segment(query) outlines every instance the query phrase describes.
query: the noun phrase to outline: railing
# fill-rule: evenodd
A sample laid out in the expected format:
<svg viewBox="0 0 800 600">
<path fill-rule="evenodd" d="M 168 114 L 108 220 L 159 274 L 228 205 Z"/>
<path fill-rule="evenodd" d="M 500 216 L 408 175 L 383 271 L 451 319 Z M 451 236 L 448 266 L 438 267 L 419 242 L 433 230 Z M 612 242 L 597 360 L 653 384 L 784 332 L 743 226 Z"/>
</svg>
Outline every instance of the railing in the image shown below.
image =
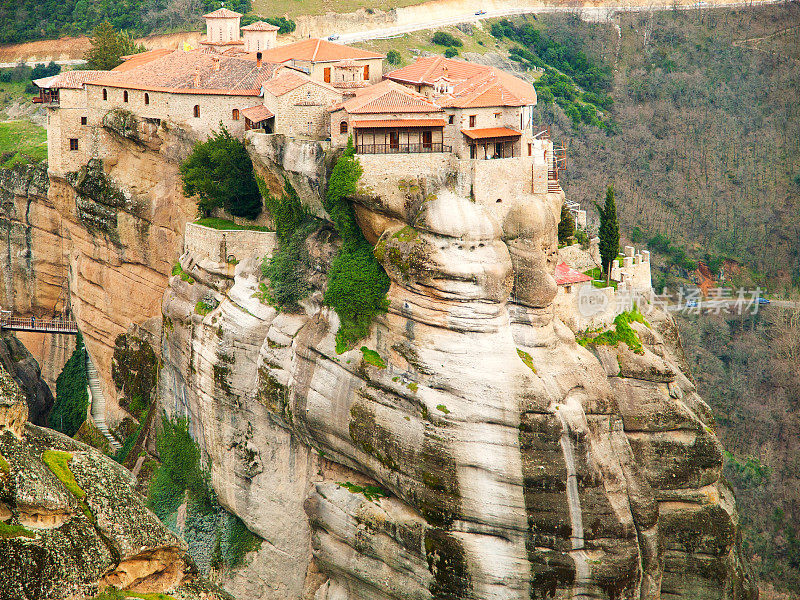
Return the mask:
<svg viewBox="0 0 800 600">
<path fill-rule="evenodd" d="M 32 101 L 33 103 L 37 104 L 41 103 L 46 104 L 59 104 L 59 97 L 58 93 L 48 93 L 42 92 L 39 97 L 34 97 Z"/>
<path fill-rule="evenodd" d="M 422 143 L 420 144 L 359 144 L 357 147 L 357 153 L 362 154 L 394 154 L 417 153 L 431 153 L 452 152 L 452 147 L 441 143 Z"/>
<path fill-rule="evenodd" d="M 548 126 L 538 125 L 534 125 L 532 131 L 532 137 L 535 139 L 550 139 L 550 132 Z"/>
<path fill-rule="evenodd" d="M 0 329 L 6 329 L 14 331 L 42 332 L 49 333 L 75 335 L 78 331 L 76 322 L 71 320 L 59 319 L 44 319 L 32 317 L 13 317 L 9 311 L 2 311 L 0 314 Z"/>
</svg>

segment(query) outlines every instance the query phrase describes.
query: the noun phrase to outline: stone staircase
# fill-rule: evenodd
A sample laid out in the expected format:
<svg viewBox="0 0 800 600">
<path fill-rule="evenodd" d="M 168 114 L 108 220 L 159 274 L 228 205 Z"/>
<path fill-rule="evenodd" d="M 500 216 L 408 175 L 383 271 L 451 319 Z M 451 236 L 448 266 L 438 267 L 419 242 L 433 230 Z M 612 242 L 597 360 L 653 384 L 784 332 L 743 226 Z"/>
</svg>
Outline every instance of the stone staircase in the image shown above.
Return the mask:
<svg viewBox="0 0 800 600">
<path fill-rule="evenodd" d="M 116 451 L 120 449 L 121 445 L 113 436 L 108 428 L 105 419 L 105 398 L 100 385 L 99 375 L 87 352 L 86 357 L 86 366 L 92 418 L 97 428 L 108 440 L 112 448 Z"/>
</svg>

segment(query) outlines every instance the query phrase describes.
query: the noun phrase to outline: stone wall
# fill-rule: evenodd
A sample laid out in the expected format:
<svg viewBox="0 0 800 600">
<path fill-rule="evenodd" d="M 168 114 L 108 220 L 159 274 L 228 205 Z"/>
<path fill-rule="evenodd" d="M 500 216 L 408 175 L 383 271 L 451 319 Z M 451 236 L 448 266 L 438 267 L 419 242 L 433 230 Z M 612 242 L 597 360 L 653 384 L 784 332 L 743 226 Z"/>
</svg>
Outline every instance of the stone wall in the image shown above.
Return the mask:
<svg viewBox="0 0 800 600">
<path fill-rule="evenodd" d="M 626 284 L 630 289 L 637 291 L 649 291 L 652 286 L 650 258 L 650 253 L 647 249 L 637 253 L 633 246 L 625 246 L 622 264 L 616 259 L 612 262 L 611 277 L 614 281 Z"/>
<path fill-rule="evenodd" d="M 206 259 L 221 263 L 239 261 L 253 257 L 261 258 L 272 255 L 277 248 L 277 237 L 275 232 L 250 230 L 219 230 L 193 223 L 187 223 L 185 233 L 184 252 L 189 252 L 198 260 Z"/>
<path fill-rule="evenodd" d="M 330 127 L 329 108 L 341 100 L 342 96 L 339 92 L 311 82 L 309 82 L 277 98 L 266 93 L 264 103 L 275 115 L 275 132 L 293 136 L 322 139 L 330 137 Z"/>
</svg>

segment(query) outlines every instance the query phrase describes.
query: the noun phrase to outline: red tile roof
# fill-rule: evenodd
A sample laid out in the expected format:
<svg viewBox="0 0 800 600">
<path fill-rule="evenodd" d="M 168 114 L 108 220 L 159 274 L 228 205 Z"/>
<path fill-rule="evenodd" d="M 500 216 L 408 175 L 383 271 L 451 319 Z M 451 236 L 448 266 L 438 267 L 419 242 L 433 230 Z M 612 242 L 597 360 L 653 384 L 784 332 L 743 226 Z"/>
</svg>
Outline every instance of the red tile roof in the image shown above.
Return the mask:
<svg viewBox="0 0 800 600">
<path fill-rule="evenodd" d="M 273 62 L 282 63 L 292 59 L 313 62 L 336 62 L 346 59 L 352 59 L 359 60 L 384 58 L 384 55 L 320 39 L 313 38 L 274 48 L 263 52 L 263 60 Z"/>
<path fill-rule="evenodd" d="M 400 128 L 404 127 L 408 128 L 427 127 L 443 127 L 447 122 L 443 119 L 397 119 L 393 120 L 366 120 L 353 122 L 353 126 L 357 128 Z"/>
<path fill-rule="evenodd" d="M 111 70 L 115 71 L 127 71 L 138 67 L 142 65 L 172 53 L 175 50 L 169 49 L 155 49 L 140 53 L 120 57 L 124 62 Z"/>
<path fill-rule="evenodd" d="M 488 128 L 465 130 L 460 130 L 464 135 L 471 139 L 505 138 L 508 137 L 521 137 L 521 132 L 513 129 L 502 127 L 496 127 L 494 128 Z"/>
<path fill-rule="evenodd" d="M 128 71 L 101 72 L 100 76 L 93 78 L 90 83 L 103 86 L 175 93 L 182 93 L 255 96 L 260 94 L 262 84 L 271 79 L 280 70 L 284 68 L 280 65 L 265 64 L 259 69 L 253 61 L 234 57 L 208 54 L 200 51 L 187 52 L 178 50 Z"/>
<path fill-rule="evenodd" d="M 354 97 L 336 106 L 332 110 L 343 109 L 352 114 L 386 113 L 397 112 L 401 113 L 428 112 L 442 112 L 442 109 L 422 95 L 394 82 L 385 80 L 377 84 L 356 90 Z"/>
<path fill-rule="evenodd" d="M 277 76 L 267 81 L 263 85 L 264 89 L 274 96 L 281 96 L 309 83 L 326 89 L 334 92 L 339 93 L 329 85 L 314 80 L 303 73 L 286 68 L 281 70 Z"/>
<path fill-rule="evenodd" d="M 567 285 L 591 281 L 591 277 L 575 270 L 562 261 L 555 269 L 555 278 L 557 285 Z"/>
<path fill-rule="evenodd" d="M 257 123 L 275 116 L 265 105 L 259 105 L 241 110 L 241 115 L 245 117 L 254 123 Z"/>
<path fill-rule="evenodd" d="M 57 75 L 38 79 L 32 82 L 38 87 L 45 89 L 81 89 L 86 82 L 93 79 L 110 73 L 110 71 L 94 70 L 77 70 L 75 71 L 65 71 Z"/>
<path fill-rule="evenodd" d="M 471 108 L 499 106 L 524 106 L 536 103 L 536 92 L 531 84 L 504 71 L 495 68 L 437 56 L 420 58 L 413 64 L 391 72 L 385 76 L 390 80 L 418 85 L 434 86 L 438 82 L 444 82 L 453 88 L 451 93 L 437 95 L 435 99 L 443 107 Z"/>
<path fill-rule="evenodd" d="M 203 18 L 234 18 L 243 16 L 242 14 L 235 12 L 223 7 L 217 10 L 207 14 L 203 15 Z"/>
<path fill-rule="evenodd" d="M 278 31 L 279 27 L 263 21 L 257 21 L 249 25 L 241 27 L 241 31 Z"/>
</svg>

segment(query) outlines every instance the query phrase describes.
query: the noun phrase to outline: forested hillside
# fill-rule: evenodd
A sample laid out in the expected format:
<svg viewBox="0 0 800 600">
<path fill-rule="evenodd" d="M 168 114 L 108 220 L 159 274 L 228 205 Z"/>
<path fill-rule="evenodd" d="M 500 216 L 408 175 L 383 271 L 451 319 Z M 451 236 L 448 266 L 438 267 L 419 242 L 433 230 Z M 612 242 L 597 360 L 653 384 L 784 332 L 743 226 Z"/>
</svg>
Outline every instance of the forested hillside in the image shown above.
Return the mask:
<svg viewBox="0 0 800 600">
<path fill-rule="evenodd" d="M 568 145 L 569 167 L 564 185 L 567 196 L 589 208 L 611 182 L 616 187 L 623 232 L 640 244 L 655 239 L 655 244 L 677 268 L 691 266 L 691 259 L 732 258 L 752 269 L 755 281 L 774 289 L 800 282 L 800 108 L 797 98 L 800 81 L 800 6 L 794 3 L 757 9 L 628 13 L 619 18 L 619 35 L 612 23 L 587 24 L 574 17 L 540 17 L 537 23 L 549 37 L 566 45 L 575 44 L 591 59 L 610 67 L 613 71 L 611 119 L 607 128 L 577 122 L 554 104 L 539 103 L 543 122 L 554 123 L 557 136 Z M 672 284 L 670 277 L 659 276 L 659 284 Z"/>
<path fill-rule="evenodd" d="M 153 32 L 200 25 L 202 13 L 215 10 L 223 5 L 222 0 L 95 0 L 0 0 L 0 43 L 11 43 L 73 35 L 89 34 L 100 22 L 108 21 L 118 30 L 125 30 L 142 35 Z M 251 0 L 227 0 L 224 4 L 227 8 L 243 13 L 250 10 Z"/>
</svg>

